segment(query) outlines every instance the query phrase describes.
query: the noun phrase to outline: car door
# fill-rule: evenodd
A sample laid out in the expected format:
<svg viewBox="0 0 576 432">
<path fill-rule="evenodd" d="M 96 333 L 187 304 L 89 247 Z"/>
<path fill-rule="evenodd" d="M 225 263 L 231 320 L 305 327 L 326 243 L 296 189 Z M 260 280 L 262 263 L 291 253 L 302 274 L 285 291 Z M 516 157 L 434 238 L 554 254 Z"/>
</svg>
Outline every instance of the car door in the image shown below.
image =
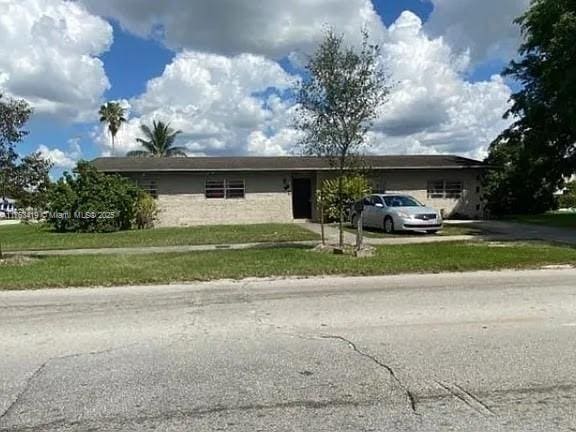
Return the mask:
<svg viewBox="0 0 576 432">
<path fill-rule="evenodd" d="M 377 222 L 378 208 L 374 206 L 378 202 L 377 199 L 379 197 L 371 196 L 366 198 L 366 205 L 364 215 L 364 221 L 363 225 L 367 227 L 374 227 Z"/>
<path fill-rule="evenodd" d="M 386 205 L 385 204 L 380 196 L 372 196 L 371 200 L 372 204 L 372 208 L 373 210 L 371 216 L 371 227 L 376 228 L 382 228 L 384 217 Z"/>
<path fill-rule="evenodd" d="M 371 212 L 373 208 L 372 203 L 370 199 L 370 197 L 364 197 L 363 202 L 364 206 L 362 214 L 362 223 L 363 227 L 369 227 L 369 220 Z"/>
</svg>

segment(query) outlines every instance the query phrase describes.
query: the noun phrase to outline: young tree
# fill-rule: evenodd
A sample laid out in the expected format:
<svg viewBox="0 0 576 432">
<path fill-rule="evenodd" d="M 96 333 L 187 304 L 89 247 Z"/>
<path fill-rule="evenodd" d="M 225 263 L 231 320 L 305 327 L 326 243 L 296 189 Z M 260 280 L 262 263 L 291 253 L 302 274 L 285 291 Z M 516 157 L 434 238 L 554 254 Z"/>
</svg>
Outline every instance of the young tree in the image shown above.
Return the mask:
<svg viewBox="0 0 576 432">
<path fill-rule="evenodd" d="M 529 11 L 516 20 L 523 32 L 524 42 L 520 50 L 521 59 L 510 63 L 504 74 L 523 84 L 521 89 L 512 96 L 513 106 L 505 115 L 515 119 L 514 124 L 493 142 L 487 162 L 494 168 L 488 176 L 486 183 L 488 207 L 493 213 L 502 214 L 523 212 L 534 213 L 550 210 L 555 202 L 553 194 L 563 185 L 563 177 L 573 174 L 576 168 L 576 4 L 573 0 L 533 0 Z"/>
<path fill-rule="evenodd" d="M 389 93 L 388 77 L 382 66 L 379 46 L 370 43 L 368 33 L 363 30 L 363 40 L 359 50 L 345 46 L 343 37 L 336 35 L 333 30 L 329 30 L 317 51 L 310 59 L 306 68 L 306 75 L 297 89 L 297 97 L 298 107 L 296 121 L 296 127 L 303 132 L 303 138 L 300 143 L 304 154 L 329 158 L 331 164 L 337 171 L 339 197 L 343 195 L 344 179 L 348 172 L 355 167 L 361 159 L 359 155 L 380 106 L 384 104 Z M 339 246 L 344 247 L 344 220 L 345 214 L 344 199 L 339 199 Z"/>
<path fill-rule="evenodd" d="M 127 122 L 126 121 L 124 108 L 117 102 L 109 102 L 103 105 L 102 105 L 99 111 L 100 118 L 100 122 L 108 124 L 108 130 L 110 134 L 111 138 L 112 148 L 112 157 L 115 153 L 115 138 L 123 123 Z"/>
<path fill-rule="evenodd" d="M 154 121 L 152 129 L 146 125 L 141 125 L 141 129 L 146 139 L 138 138 L 137 141 L 143 146 L 144 150 L 138 150 L 129 152 L 126 156 L 133 157 L 187 157 L 185 147 L 174 146 L 177 136 L 182 132 L 173 130 L 170 125 L 161 121 Z"/>
</svg>

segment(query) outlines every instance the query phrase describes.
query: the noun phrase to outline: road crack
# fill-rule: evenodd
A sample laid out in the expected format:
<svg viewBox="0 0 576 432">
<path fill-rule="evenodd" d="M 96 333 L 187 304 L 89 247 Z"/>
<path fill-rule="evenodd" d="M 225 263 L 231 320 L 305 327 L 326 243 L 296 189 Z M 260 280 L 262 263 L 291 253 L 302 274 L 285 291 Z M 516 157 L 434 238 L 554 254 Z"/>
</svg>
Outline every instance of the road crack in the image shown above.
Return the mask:
<svg viewBox="0 0 576 432">
<path fill-rule="evenodd" d="M 59 356 L 50 357 L 35 370 L 26 380 L 21 391 L 20 391 L 12 402 L 0 416 L 0 422 L 13 412 L 13 411 L 21 402 L 24 395 L 30 388 L 33 382 L 46 368 L 50 363 L 83 356 L 89 356 L 105 354 L 117 350 L 130 347 L 137 344 L 129 344 L 129 345 L 102 350 L 70 354 Z"/>
<path fill-rule="evenodd" d="M 475 411 L 484 416 L 496 416 L 489 406 L 485 404 L 482 400 L 470 392 L 466 390 L 457 384 L 451 384 L 439 381 L 434 381 L 442 388 L 455 397 L 463 402 Z"/>
<path fill-rule="evenodd" d="M 417 408 L 417 401 L 415 396 L 410 390 L 400 379 L 393 368 L 379 360 L 374 356 L 359 349 L 356 344 L 348 339 L 341 336 L 325 335 L 320 337 L 320 339 L 338 340 L 338 341 L 346 343 L 354 352 L 363 357 L 368 359 L 388 372 L 391 377 L 405 394 L 411 410 L 413 414 L 418 415 Z"/>
</svg>

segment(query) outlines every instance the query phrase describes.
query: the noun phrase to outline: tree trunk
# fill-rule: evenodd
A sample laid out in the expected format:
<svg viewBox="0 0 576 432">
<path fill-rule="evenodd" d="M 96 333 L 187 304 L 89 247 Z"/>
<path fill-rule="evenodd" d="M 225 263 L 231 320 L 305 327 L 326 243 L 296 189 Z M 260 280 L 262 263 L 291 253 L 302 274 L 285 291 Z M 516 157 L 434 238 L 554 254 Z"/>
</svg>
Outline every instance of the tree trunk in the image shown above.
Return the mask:
<svg viewBox="0 0 576 432">
<path fill-rule="evenodd" d="M 356 248 L 358 251 L 362 250 L 363 246 L 363 210 L 359 215 L 357 219 L 357 231 Z"/>
<path fill-rule="evenodd" d="M 324 223 L 325 225 L 324 214 L 324 206 L 322 202 L 320 205 L 320 212 L 321 232 L 321 237 L 322 245 L 324 245 L 326 244 L 325 237 L 325 228 Z"/>
<path fill-rule="evenodd" d="M 344 247 L 344 209 L 342 196 L 343 194 L 343 175 L 342 170 L 339 177 L 338 188 L 338 195 L 339 217 L 339 247 L 342 248 Z"/>
<path fill-rule="evenodd" d="M 111 154 L 113 158 L 115 155 L 115 138 L 114 134 L 111 134 L 112 148 Z"/>
</svg>

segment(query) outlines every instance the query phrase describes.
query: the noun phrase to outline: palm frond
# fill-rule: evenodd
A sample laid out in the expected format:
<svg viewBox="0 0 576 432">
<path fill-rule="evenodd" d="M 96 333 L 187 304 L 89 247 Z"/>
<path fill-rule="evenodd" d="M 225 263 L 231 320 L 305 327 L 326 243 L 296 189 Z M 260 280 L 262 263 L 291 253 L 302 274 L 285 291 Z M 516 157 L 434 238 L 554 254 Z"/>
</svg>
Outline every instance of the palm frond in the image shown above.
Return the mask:
<svg viewBox="0 0 576 432">
<path fill-rule="evenodd" d="M 152 156 L 150 152 L 138 150 L 134 150 L 136 151 L 131 151 L 127 153 L 127 157 L 150 157 Z"/>
</svg>

